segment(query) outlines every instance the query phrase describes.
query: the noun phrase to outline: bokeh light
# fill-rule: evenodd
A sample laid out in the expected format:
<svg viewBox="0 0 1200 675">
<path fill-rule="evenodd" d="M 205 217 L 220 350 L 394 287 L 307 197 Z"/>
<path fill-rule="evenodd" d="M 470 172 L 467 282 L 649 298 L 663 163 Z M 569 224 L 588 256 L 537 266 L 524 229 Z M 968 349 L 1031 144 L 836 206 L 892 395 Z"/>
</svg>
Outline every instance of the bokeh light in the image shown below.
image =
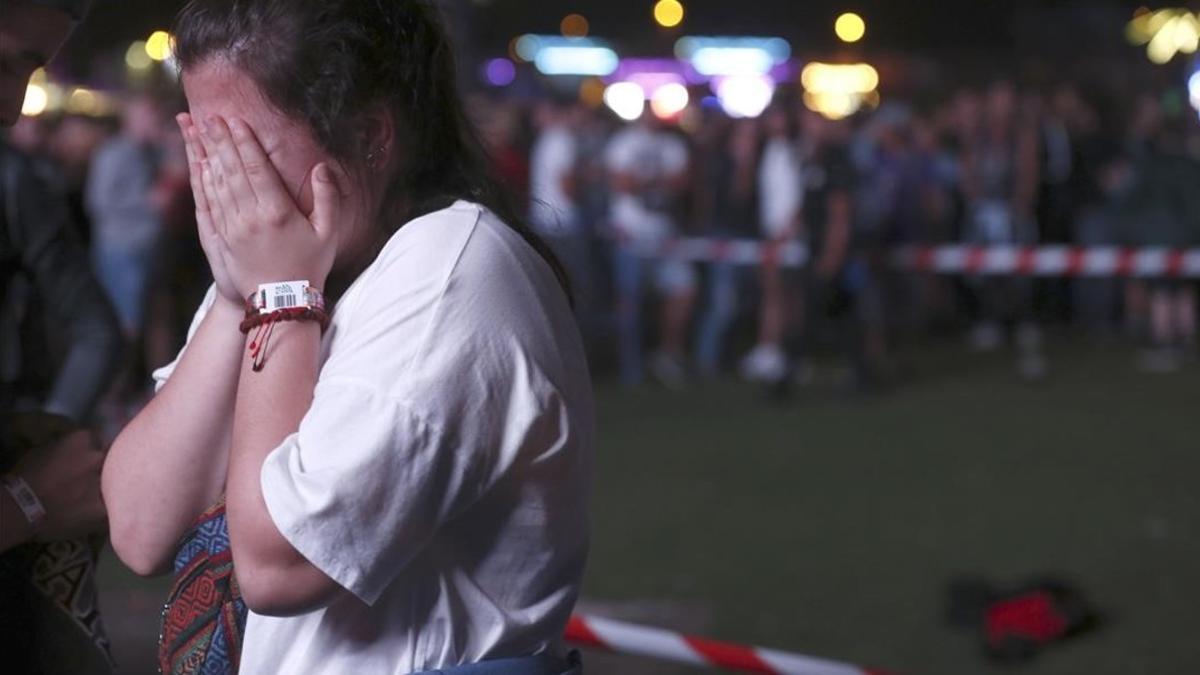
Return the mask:
<svg viewBox="0 0 1200 675">
<path fill-rule="evenodd" d="M 722 109 L 730 116 L 736 118 L 755 118 L 761 115 L 770 103 L 775 91 L 775 82 L 765 75 L 739 75 L 719 79 L 715 84 L 715 90 Z"/>
<path fill-rule="evenodd" d="M 866 30 L 866 25 L 864 19 L 858 14 L 851 12 L 840 14 L 835 23 L 835 32 L 839 39 L 848 43 L 853 43 L 859 41 L 864 37 Z"/>
<path fill-rule="evenodd" d="M 147 42 L 139 40 L 131 43 L 125 54 L 125 61 L 128 68 L 135 71 L 143 71 L 147 70 L 153 65 L 154 61 L 149 55 L 147 51 Z"/>
<path fill-rule="evenodd" d="M 49 97 L 45 88 L 41 84 L 31 83 L 27 87 L 26 93 L 21 110 L 21 114 L 27 116 L 36 116 L 42 114 L 46 109 L 49 101 Z"/>
<path fill-rule="evenodd" d="M 656 117 L 666 120 L 674 118 L 685 110 L 689 102 L 689 94 L 687 89 L 684 85 L 677 83 L 670 83 L 657 88 L 652 94 L 650 104 L 651 110 Z"/>
<path fill-rule="evenodd" d="M 603 99 L 605 104 L 619 117 L 627 121 L 637 120 L 643 114 L 645 106 L 645 92 L 638 84 L 630 82 L 617 82 L 608 86 L 604 93 Z"/>
<path fill-rule="evenodd" d="M 560 30 L 562 34 L 567 37 L 585 37 L 589 34 L 590 26 L 588 20 L 583 16 L 576 13 L 572 13 L 563 18 L 560 24 Z"/>
<path fill-rule="evenodd" d="M 159 30 L 153 32 L 147 40 L 146 39 L 144 50 L 148 57 L 156 61 L 164 61 L 172 57 L 173 52 L 172 43 L 172 37 L 165 31 Z"/>
<path fill-rule="evenodd" d="M 667 28 L 672 28 L 677 26 L 683 21 L 684 15 L 684 8 L 679 0 L 658 0 L 654 7 L 653 11 L 655 20 L 660 26 Z"/>
<path fill-rule="evenodd" d="M 516 74 L 516 70 L 512 61 L 507 58 L 495 58 L 488 61 L 485 65 L 485 69 L 484 73 L 486 81 L 493 86 L 501 87 L 509 85 L 514 81 Z"/>
<path fill-rule="evenodd" d="M 597 108 L 603 105 L 606 87 L 604 83 L 600 78 L 594 77 L 588 77 L 580 85 L 579 96 L 581 101 L 590 108 Z"/>
</svg>

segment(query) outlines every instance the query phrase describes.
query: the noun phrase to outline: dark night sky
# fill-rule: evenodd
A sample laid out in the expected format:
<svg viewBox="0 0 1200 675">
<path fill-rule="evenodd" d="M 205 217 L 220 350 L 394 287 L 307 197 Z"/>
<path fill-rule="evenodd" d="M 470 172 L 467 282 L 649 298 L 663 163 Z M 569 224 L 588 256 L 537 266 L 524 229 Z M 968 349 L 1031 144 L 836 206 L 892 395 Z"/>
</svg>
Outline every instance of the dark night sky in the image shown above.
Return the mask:
<svg viewBox="0 0 1200 675">
<path fill-rule="evenodd" d="M 669 31 L 658 28 L 650 17 L 654 0 L 441 0 L 453 12 L 463 15 L 471 38 L 467 49 L 477 56 L 503 54 L 510 37 L 526 32 L 556 32 L 561 17 L 571 12 L 582 12 L 591 22 L 593 35 L 611 39 L 627 54 L 668 54 L 675 39 L 682 33 L 780 35 L 790 39 L 797 53 L 819 53 L 836 47 L 831 26 L 839 12 L 852 10 L 862 13 L 868 22 L 868 34 L 861 50 L 919 51 L 934 55 L 965 50 L 984 50 L 1006 55 L 1034 44 L 1062 42 L 1079 49 L 1119 49 L 1121 24 L 1140 3 L 1136 0 L 941 0 L 682 0 L 688 12 L 682 27 Z M 99 51 L 117 49 L 157 28 L 168 26 L 181 0 L 98 0 L 93 12 L 64 53 L 73 70 L 84 70 Z M 1200 10 L 1200 0 L 1175 0 L 1169 4 L 1188 5 Z"/>
</svg>

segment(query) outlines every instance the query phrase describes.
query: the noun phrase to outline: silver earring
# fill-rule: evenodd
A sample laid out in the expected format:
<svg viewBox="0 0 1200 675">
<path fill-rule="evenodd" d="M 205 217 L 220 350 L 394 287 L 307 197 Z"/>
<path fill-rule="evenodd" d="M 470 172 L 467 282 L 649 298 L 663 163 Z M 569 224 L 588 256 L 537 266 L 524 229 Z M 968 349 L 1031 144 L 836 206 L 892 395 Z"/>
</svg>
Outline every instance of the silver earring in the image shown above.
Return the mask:
<svg viewBox="0 0 1200 675">
<path fill-rule="evenodd" d="M 385 150 L 381 147 L 379 147 L 367 154 L 366 161 L 368 168 L 373 169 L 377 168 L 378 161 Z"/>
</svg>

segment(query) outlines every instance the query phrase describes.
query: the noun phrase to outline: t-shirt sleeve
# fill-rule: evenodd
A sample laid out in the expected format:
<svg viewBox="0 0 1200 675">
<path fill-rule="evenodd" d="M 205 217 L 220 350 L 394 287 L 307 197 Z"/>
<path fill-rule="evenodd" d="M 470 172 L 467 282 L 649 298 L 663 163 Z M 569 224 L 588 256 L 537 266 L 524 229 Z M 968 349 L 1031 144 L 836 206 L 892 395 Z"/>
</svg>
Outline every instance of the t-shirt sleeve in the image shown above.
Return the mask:
<svg viewBox="0 0 1200 675">
<path fill-rule="evenodd" d="M 187 332 L 185 344 L 171 362 L 154 370 L 151 375 L 156 393 L 162 388 L 173 373 L 179 361 L 182 357 L 199 326 L 216 299 L 216 288 L 214 283 L 209 288 L 194 316 Z"/>
<path fill-rule="evenodd" d="M 368 604 L 374 603 L 392 580 L 418 553 L 474 487 L 467 471 L 467 456 L 446 434 L 404 404 L 364 383 L 348 380 L 320 381 L 310 411 L 303 419 L 298 430 L 267 457 L 261 475 L 261 487 L 269 513 L 282 535 L 311 563 Z"/>
</svg>

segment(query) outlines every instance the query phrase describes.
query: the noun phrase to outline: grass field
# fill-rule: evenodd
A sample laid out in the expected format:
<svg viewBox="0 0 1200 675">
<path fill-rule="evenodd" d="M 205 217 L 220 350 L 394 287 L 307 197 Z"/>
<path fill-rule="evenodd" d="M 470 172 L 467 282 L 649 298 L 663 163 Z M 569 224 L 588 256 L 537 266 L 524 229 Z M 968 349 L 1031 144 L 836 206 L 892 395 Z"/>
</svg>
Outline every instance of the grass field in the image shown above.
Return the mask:
<svg viewBox="0 0 1200 675">
<path fill-rule="evenodd" d="M 1036 387 L 1017 380 L 1006 357 L 967 355 L 957 343 L 924 347 L 910 355 L 912 378 L 893 393 L 853 398 L 820 381 L 784 407 L 765 404 L 754 388 L 730 380 L 704 383 L 681 393 L 598 384 L 599 437 L 593 520 L 594 543 L 585 590 L 585 610 L 741 641 L 876 666 L 916 675 L 1019 673 L 1033 675 L 1181 675 L 1200 672 L 1200 369 L 1153 377 L 1135 371 L 1128 348 L 1058 340 L 1052 347 L 1052 378 Z M 947 581 L 964 572 L 1013 583 L 1040 573 L 1056 573 L 1082 586 L 1109 618 L 1102 630 L 1052 649 L 1032 663 L 1015 669 L 990 666 L 980 657 L 976 636 L 948 628 L 942 618 Z M 102 582 L 118 655 L 136 673 L 147 672 L 164 584 L 132 580 L 109 560 Z M 684 673 L 690 670 L 634 659 L 594 657 L 590 673 Z"/>
</svg>

